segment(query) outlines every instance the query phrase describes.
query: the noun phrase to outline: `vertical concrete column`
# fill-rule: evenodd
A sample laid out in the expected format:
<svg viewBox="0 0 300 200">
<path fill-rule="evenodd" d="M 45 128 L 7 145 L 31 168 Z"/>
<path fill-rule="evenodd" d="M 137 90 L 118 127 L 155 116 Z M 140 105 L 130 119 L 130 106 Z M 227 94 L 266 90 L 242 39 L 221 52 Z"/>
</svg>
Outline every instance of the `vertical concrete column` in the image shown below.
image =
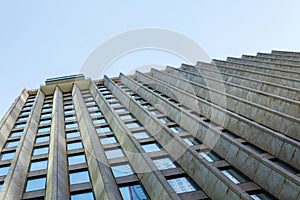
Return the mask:
<svg viewBox="0 0 300 200">
<path fill-rule="evenodd" d="M 119 194 L 118 189 L 113 176 L 110 170 L 109 165 L 107 160 L 103 149 L 100 143 L 98 136 L 91 118 L 87 109 L 83 98 L 79 89 L 75 83 L 72 92 L 74 104 L 82 139 L 84 146 L 86 156 L 92 184 L 95 196 L 97 200 L 114 200 L 121 199 Z"/>
<path fill-rule="evenodd" d="M 156 169 L 151 159 L 148 155 L 143 153 L 141 145 L 133 138 L 131 133 L 124 123 L 117 115 L 113 109 L 101 94 L 93 82 L 90 87 L 90 91 L 98 105 L 104 113 L 106 119 L 109 123 L 130 163 L 149 195 L 151 199 L 165 199 L 163 200 L 172 199 L 180 199 L 179 197 L 172 189 L 165 179 L 161 172 Z M 106 81 L 110 79 L 106 77 L 105 85 L 111 86 L 108 81 Z M 113 90 L 110 88 L 111 92 Z"/>
<path fill-rule="evenodd" d="M 4 116 L 0 122 L 0 151 L 2 151 L 4 145 L 15 123 L 25 103 L 28 96 L 29 96 L 27 90 L 25 89 L 23 89 L 19 97 L 17 97 L 9 109 Z"/>
<path fill-rule="evenodd" d="M 21 199 L 23 194 L 25 184 L 28 170 L 31 158 L 31 155 L 35 139 L 39 121 L 42 107 L 44 99 L 44 95 L 39 89 L 34 105 L 30 114 L 25 128 L 18 147 L 16 150 L 16 154 L 13 159 L 12 164 L 6 178 L 0 194 L 0 199 L 13 200 L 17 199 Z M 23 102 L 25 97 L 23 96 L 21 101 Z"/>
<path fill-rule="evenodd" d="M 63 103 L 63 98 L 62 93 L 58 86 L 57 86 L 55 90 L 53 99 L 52 118 L 50 137 L 48 163 L 46 195 L 46 199 L 48 200 L 69 199 L 68 175 L 67 162 L 66 144 L 65 137 L 64 112 Z"/>
</svg>

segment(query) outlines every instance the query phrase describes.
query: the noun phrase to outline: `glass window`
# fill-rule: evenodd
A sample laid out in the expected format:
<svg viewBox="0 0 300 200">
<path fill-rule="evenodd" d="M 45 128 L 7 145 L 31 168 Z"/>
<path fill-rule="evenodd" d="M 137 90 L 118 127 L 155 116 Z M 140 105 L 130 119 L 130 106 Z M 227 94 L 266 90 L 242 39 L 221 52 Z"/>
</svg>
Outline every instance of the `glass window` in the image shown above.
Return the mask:
<svg viewBox="0 0 300 200">
<path fill-rule="evenodd" d="M 143 104 L 142 107 L 147 108 L 153 107 L 149 104 L 147 103 L 145 104 Z"/>
<path fill-rule="evenodd" d="M 52 115 L 52 113 L 43 113 L 42 115 L 41 113 L 41 118 L 45 118 L 53 116 Z"/>
<path fill-rule="evenodd" d="M 6 166 L 0 166 L 0 176 L 6 176 L 9 170 L 10 166 L 10 165 Z"/>
<path fill-rule="evenodd" d="M 168 182 L 177 194 L 182 193 L 194 191 L 196 190 L 189 181 L 186 177 L 183 177 L 179 178 L 169 179 Z"/>
<path fill-rule="evenodd" d="M 74 115 L 69 116 L 65 117 L 65 121 L 72 121 L 76 120 L 76 116 Z"/>
<path fill-rule="evenodd" d="M 99 111 L 97 112 L 91 112 L 90 115 L 92 117 L 99 117 L 103 114 Z"/>
<path fill-rule="evenodd" d="M 109 126 L 103 126 L 105 127 L 100 127 L 96 129 L 97 133 L 107 133 L 112 132 Z"/>
<path fill-rule="evenodd" d="M 271 200 L 275 199 L 275 198 L 265 192 L 258 192 L 260 193 L 250 195 L 250 197 L 254 199 L 255 200 Z"/>
<path fill-rule="evenodd" d="M 133 173 L 133 172 L 129 164 L 125 164 L 121 165 L 113 166 L 111 167 L 114 177 L 116 178 L 126 176 L 132 175 Z"/>
<path fill-rule="evenodd" d="M 80 132 L 78 131 L 74 131 L 76 132 L 67 132 L 66 136 L 67 138 L 71 138 L 80 137 Z"/>
<path fill-rule="evenodd" d="M 68 104 L 70 105 L 64 105 L 64 110 L 71 109 L 75 108 L 73 106 L 73 104 Z"/>
<path fill-rule="evenodd" d="M 25 191 L 27 192 L 32 191 L 45 189 L 46 179 L 45 177 L 41 177 L 43 178 L 39 178 L 31 179 L 27 180 L 26 188 Z"/>
<path fill-rule="evenodd" d="M 78 126 L 78 124 L 76 123 L 69 123 L 65 125 L 66 129 L 68 129 L 77 128 Z"/>
<path fill-rule="evenodd" d="M 119 108 L 121 109 L 115 109 L 115 112 L 119 113 L 122 112 L 126 112 L 128 110 L 124 108 Z"/>
<path fill-rule="evenodd" d="M 146 144 L 142 145 L 142 149 L 143 148 L 145 152 L 149 153 L 150 152 L 160 151 L 161 148 L 159 144 L 155 143 L 149 143 L 151 144 Z"/>
<path fill-rule="evenodd" d="M 111 150 L 106 150 L 105 152 L 107 159 L 117 158 L 120 157 L 124 157 L 124 155 L 121 149 L 113 149 Z"/>
<path fill-rule="evenodd" d="M 140 184 L 135 184 L 137 185 L 133 185 L 121 187 L 119 188 L 121 195 L 123 199 L 124 200 L 144 200 L 149 199 L 149 198 Z"/>
<path fill-rule="evenodd" d="M 196 138 L 186 137 L 187 138 L 183 138 L 183 141 L 187 143 L 189 147 L 190 146 L 201 144 L 200 141 L 199 142 Z"/>
<path fill-rule="evenodd" d="M 82 199 L 90 200 L 94 200 L 94 197 L 92 192 L 83 192 L 85 193 L 75 194 L 71 194 L 71 200 L 84 200 Z"/>
<path fill-rule="evenodd" d="M 237 184 L 249 181 L 250 180 L 238 171 L 234 169 L 227 169 L 225 170 L 221 170 L 221 172 L 233 182 L 236 184 Z"/>
<path fill-rule="evenodd" d="M 10 137 L 18 137 L 22 135 L 23 133 L 23 131 L 13 131 L 15 132 L 11 132 Z"/>
<path fill-rule="evenodd" d="M 123 120 L 134 119 L 134 116 L 130 114 L 126 114 L 128 115 L 123 115 L 119 117 Z"/>
<path fill-rule="evenodd" d="M 42 125 L 46 124 L 50 124 L 51 123 L 51 119 L 46 119 L 48 120 L 41 120 L 39 124 Z"/>
<path fill-rule="evenodd" d="M 164 118 L 159 118 L 159 120 L 163 123 L 168 123 L 173 121 L 171 119 L 167 117 L 162 117 Z"/>
<path fill-rule="evenodd" d="M 133 136 L 137 139 L 145 139 L 150 137 L 149 134 L 145 131 L 141 131 L 143 132 L 137 132 L 133 133 Z"/>
<path fill-rule="evenodd" d="M 47 147 L 42 147 L 38 148 L 34 148 L 33 152 L 33 156 L 39 155 L 46 154 L 48 153 L 48 149 L 50 148 Z"/>
<path fill-rule="evenodd" d="M 167 169 L 176 168 L 176 165 L 168 158 L 159 158 L 161 159 L 157 159 L 153 160 L 154 163 L 159 170 L 163 170 Z"/>
<path fill-rule="evenodd" d="M 109 136 L 111 137 L 100 138 L 100 141 L 102 145 L 108 144 L 117 143 L 116 138 L 113 136 Z"/>
<path fill-rule="evenodd" d="M 16 147 L 19 145 L 19 140 L 15 141 L 10 141 L 6 143 L 5 148 L 9 148 Z"/>
<path fill-rule="evenodd" d="M 43 133 L 50 132 L 50 126 L 45 127 L 39 128 L 38 129 L 38 133 Z"/>
<path fill-rule="evenodd" d="M 68 161 L 69 165 L 73 165 L 77 164 L 86 163 L 86 159 L 84 154 L 79 154 L 81 155 L 68 156 Z"/>
<path fill-rule="evenodd" d="M 209 162 L 214 162 L 220 160 L 222 160 L 222 158 L 215 153 L 211 151 L 209 152 L 199 152 L 200 157 L 201 156 Z"/>
<path fill-rule="evenodd" d="M 157 110 L 153 110 L 149 112 L 154 115 L 158 115 L 163 114 L 159 111 Z"/>
<path fill-rule="evenodd" d="M 82 142 L 75 142 L 71 143 L 68 143 L 67 146 L 67 150 L 71 150 L 84 148 L 83 147 Z"/>
<path fill-rule="evenodd" d="M 71 185 L 76 184 L 90 182 L 89 175 L 88 171 L 81 171 L 77 172 L 73 172 L 69 173 L 69 177 L 70 183 Z"/>
<path fill-rule="evenodd" d="M 21 124 L 16 124 L 14 127 L 15 129 L 24 128 L 26 124 L 27 123 L 19 123 Z"/>
<path fill-rule="evenodd" d="M 100 124 L 107 123 L 105 119 L 103 118 L 99 118 L 101 119 L 94 119 L 93 122 L 95 124 Z"/>
<path fill-rule="evenodd" d="M 143 99 L 139 99 L 135 101 L 140 104 L 145 103 L 147 102 Z"/>
<path fill-rule="evenodd" d="M 36 139 L 36 143 L 49 142 L 50 136 L 44 136 L 40 137 L 37 137 Z"/>
<path fill-rule="evenodd" d="M 141 127 L 143 126 L 138 122 L 133 122 L 131 123 L 127 123 L 126 126 L 130 129 Z"/>
<path fill-rule="evenodd" d="M 43 108 L 42 111 L 42 113 L 51 112 L 52 110 L 52 108 Z"/>
<path fill-rule="evenodd" d="M 64 111 L 64 114 L 67 115 L 74 115 L 75 113 L 75 111 L 73 110 L 68 110 Z"/>
<path fill-rule="evenodd" d="M 174 126 L 170 126 L 169 129 L 175 134 L 179 134 L 177 133 L 183 132 L 183 129 L 180 127 L 176 125 Z"/>
<path fill-rule="evenodd" d="M 16 122 L 23 122 L 27 120 L 28 118 L 28 116 L 24 116 L 26 117 L 22 117 L 18 118 Z"/>
<path fill-rule="evenodd" d="M 8 160 L 14 159 L 13 158 L 15 154 L 15 152 L 4 152 L 6 153 L 1 153 L 1 161 Z"/>
<path fill-rule="evenodd" d="M 39 161 L 32 161 L 30 165 L 30 170 L 28 171 L 34 171 L 43 170 L 47 169 L 47 165 L 48 161 L 46 160 L 41 160 Z"/>
</svg>

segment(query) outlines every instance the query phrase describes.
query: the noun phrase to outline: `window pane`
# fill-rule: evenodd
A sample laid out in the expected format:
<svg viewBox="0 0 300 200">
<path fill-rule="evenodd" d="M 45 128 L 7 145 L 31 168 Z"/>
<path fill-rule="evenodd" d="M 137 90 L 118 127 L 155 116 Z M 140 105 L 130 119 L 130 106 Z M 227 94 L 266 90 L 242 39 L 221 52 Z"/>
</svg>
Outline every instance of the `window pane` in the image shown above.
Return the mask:
<svg viewBox="0 0 300 200">
<path fill-rule="evenodd" d="M 48 161 L 46 160 L 42 160 L 44 161 L 35 161 L 31 163 L 30 167 L 30 171 L 44 170 L 47 169 L 47 165 Z"/>
<path fill-rule="evenodd" d="M 107 123 L 105 119 L 103 118 L 101 119 L 94 119 L 93 122 L 95 124 L 100 124 Z"/>
<path fill-rule="evenodd" d="M 82 142 L 76 142 L 72 143 L 68 143 L 67 146 L 67 150 L 71 150 L 84 148 L 83 147 Z"/>
<path fill-rule="evenodd" d="M 197 139 L 189 137 L 185 138 L 183 138 L 183 141 L 187 143 L 189 147 L 190 146 L 201 144 L 200 143 Z"/>
<path fill-rule="evenodd" d="M 105 153 L 107 157 L 107 159 L 117 158 L 120 157 L 124 157 L 124 155 L 121 149 L 112 149 L 114 150 L 109 150 L 105 151 Z"/>
<path fill-rule="evenodd" d="M 77 123 L 70 123 L 65 125 L 66 129 L 77 128 L 78 127 Z"/>
<path fill-rule="evenodd" d="M 206 159 L 208 162 L 214 162 L 220 160 L 222 160 L 222 158 L 213 152 L 209 151 L 211 152 L 199 152 L 199 155 Z"/>
<path fill-rule="evenodd" d="M 43 147 L 39 148 L 35 148 L 33 151 L 33 156 L 44 154 L 47 154 L 48 152 L 48 147 Z"/>
<path fill-rule="evenodd" d="M 13 127 L 17 129 L 20 128 L 24 128 L 26 124 L 27 123 L 20 123 L 22 124 L 17 124 Z"/>
<path fill-rule="evenodd" d="M 5 148 L 9 148 L 18 146 L 19 142 L 19 139 L 18 141 L 14 141 L 8 142 L 6 143 Z"/>
<path fill-rule="evenodd" d="M 85 192 L 87 193 L 75 194 L 71 195 L 71 200 L 84 200 L 82 199 L 89 200 L 94 200 L 94 197 L 92 192 Z"/>
<path fill-rule="evenodd" d="M 0 169 L 0 176 L 6 176 L 9 170 L 10 166 L 1 166 Z"/>
<path fill-rule="evenodd" d="M 132 122 L 134 123 L 127 123 L 126 125 L 129 129 L 141 127 L 143 126 L 141 124 L 137 122 Z"/>
<path fill-rule="evenodd" d="M 150 144 L 146 144 L 142 145 L 142 149 L 143 148 L 145 152 L 151 152 L 160 151 L 160 146 L 156 143 L 152 143 Z"/>
<path fill-rule="evenodd" d="M 137 139 L 142 139 L 149 138 L 150 137 L 148 133 L 144 131 L 143 132 L 139 132 L 133 133 L 133 136 Z"/>
<path fill-rule="evenodd" d="M 174 168 L 176 168 L 176 165 L 168 158 L 163 158 L 159 159 L 153 160 L 154 163 L 159 170 L 169 169 Z"/>
<path fill-rule="evenodd" d="M 67 138 L 71 138 L 80 137 L 80 133 L 77 131 L 75 132 L 67 132 L 66 136 Z"/>
<path fill-rule="evenodd" d="M 180 177 L 182 178 L 177 178 L 168 180 L 168 182 L 175 191 L 175 192 L 179 194 L 179 193 L 183 193 L 188 192 L 195 191 L 195 189 L 187 179 L 186 177 Z"/>
<path fill-rule="evenodd" d="M 50 137 L 48 136 L 44 136 L 42 137 L 37 137 L 36 139 L 36 143 L 48 142 Z"/>
<path fill-rule="evenodd" d="M 178 126 L 172 126 L 170 127 L 169 127 L 171 131 L 175 134 L 177 134 L 181 132 L 183 132 L 183 130 Z"/>
<path fill-rule="evenodd" d="M 1 156 L 1 161 L 5 160 L 9 160 L 13 159 L 13 158 L 15 154 L 15 152 L 9 152 L 5 153 L 2 153 Z"/>
<path fill-rule="evenodd" d="M 119 117 L 123 120 L 133 119 L 135 117 L 133 115 L 129 114 L 127 115 L 123 115 Z"/>
<path fill-rule="evenodd" d="M 124 200 L 142 200 L 149 199 L 145 192 L 144 191 L 141 185 L 138 184 L 136 185 L 121 187 L 119 188 L 121 195 Z"/>
<path fill-rule="evenodd" d="M 168 123 L 173 121 L 171 119 L 167 117 L 164 117 L 159 119 L 162 123 Z"/>
<path fill-rule="evenodd" d="M 90 182 L 88 171 L 82 171 L 78 172 L 74 172 L 69 174 L 70 182 L 70 184 L 76 184 Z"/>
<path fill-rule="evenodd" d="M 105 127 L 101 127 L 96 129 L 97 133 L 105 133 L 112 132 L 110 128 L 107 126 L 103 126 Z"/>
<path fill-rule="evenodd" d="M 50 127 L 43 127 L 45 128 L 40 128 L 38 129 L 38 133 L 42 133 L 49 132 L 50 131 Z"/>
<path fill-rule="evenodd" d="M 81 154 L 81 155 L 70 156 L 68 157 L 68 161 L 69 165 L 73 165 L 83 163 L 87 162 L 86 161 L 85 155 Z"/>
<path fill-rule="evenodd" d="M 243 176 L 241 173 L 234 169 L 228 169 L 226 170 L 221 170 L 222 173 L 232 181 L 236 184 L 237 184 L 249 181 L 249 179 Z"/>
<path fill-rule="evenodd" d="M 115 178 L 131 175 L 133 174 L 133 172 L 129 164 L 125 164 L 123 165 L 113 166 L 111 167 L 113 174 Z"/>
<path fill-rule="evenodd" d="M 10 135 L 10 137 L 17 137 L 21 136 L 23 132 L 21 131 L 15 131 L 17 132 L 12 132 Z"/>
<path fill-rule="evenodd" d="M 49 120 L 41 120 L 40 123 L 42 125 L 46 124 L 50 124 L 51 123 L 51 119 L 47 119 Z"/>
<path fill-rule="evenodd" d="M 115 137 L 113 136 L 109 137 L 101 138 L 100 141 L 102 145 L 116 143 L 117 142 Z"/>
<path fill-rule="evenodd" d="M 38 190 L 45 189 L 46 178 L 44 176 L 43 178 L 31 179 L 30 179 L 27 181 L 26 190 L 25 189 L 26 192 Z"/>
</svg>

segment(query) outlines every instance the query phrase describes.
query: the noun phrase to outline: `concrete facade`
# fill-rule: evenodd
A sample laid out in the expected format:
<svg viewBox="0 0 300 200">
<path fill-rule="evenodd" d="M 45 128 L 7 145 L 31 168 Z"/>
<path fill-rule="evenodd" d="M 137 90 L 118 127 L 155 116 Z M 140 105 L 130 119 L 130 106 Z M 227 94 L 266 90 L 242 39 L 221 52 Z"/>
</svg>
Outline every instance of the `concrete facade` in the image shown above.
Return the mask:
<svg viewBox="0 0 300 200">
<path fill-rule="evenodd" d="M 137 72 L 130 76 L 122 74 L 115 78 L 104 77 L 100 80 L 91 80 L 80 75 L 47 79 L 45 85 L 36 90 L 24 89 L 0 122 L 0 199 L 69 199 L 73 200 L 82 199 L 186 199 L 284 199 L 300 199 L 300 53 L 294 52 L 272 51 L 272 53 L 259 53 L 255 56 L 245 55 L 240 58 L 229 58 L 225 61 L 215 60 L 210 63 L 198 62 L 195 66 L 183 64 L 179 69 L 169 66 L 164 70 L 151 69 L 148 73 Z"/>
</svg>

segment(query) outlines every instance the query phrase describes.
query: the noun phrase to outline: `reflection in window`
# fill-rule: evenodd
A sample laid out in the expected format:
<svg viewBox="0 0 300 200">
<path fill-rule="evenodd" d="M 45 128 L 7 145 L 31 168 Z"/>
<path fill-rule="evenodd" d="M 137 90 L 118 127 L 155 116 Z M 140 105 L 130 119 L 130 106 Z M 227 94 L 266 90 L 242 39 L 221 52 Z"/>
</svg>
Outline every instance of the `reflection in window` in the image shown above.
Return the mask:
<svg viewBox="0 0 300 200">
<path fill-rule="evenodd" d="M 131 175 L 133 174 L 133 172 L 129 164 L 124 164 L 122 165 L 112 166 L 111 168 L 114 176 L 115 178 Z"/>
<path fill-rule="evenodd" d="M 49 127 L 45 127 L 41 128 L 38 129 L 38 133 L 43 133 L 51 131 L 50 130 L 50 125 Z"/>
<path fill-rule="evenodd" d="M 134 128 L 138 128 L 142 126 L 140 123 L 136 122 L 131 122 L 133 123 L 127 123 L 126 126 L 130 129 Z"/>
<path fill-rule="evenodd" d="M 11 165 L 7 165 L 5 166 L 0 166 L 0 176 L 6 176 L 9 170 L 10 166 Z"/>
<path fill-rule="evenodd" d="M 137 132 L 133 133 L 133 136 L 137 139 L 145 139 L 150 137 L 148 133 L 144 131 L 140 132 Z"/>
<path fill-rule="evenodd" d="M 123 120 L 133 119 L 134 117 L 134 116 L 130 114 L 125 114 L 127 115 L 123 115 L 119 117 Z"/>
<path fill-rule="evenodd" d="M 250 180 L 238 171 L 234 169 L 230 168 L 232 169 L 228 169 L 222 170 L 220 171 L 233 182 L 236 184 L 237 184 L 249 181 Z"/>
<path fill-rule="evenodd" d="M 97 133 L 105 133 L 112 132 L 110 128 L 107 126 L 103 126 L 105 127 L 100 127 L 96 129 Z"/>
<path fill-rule="evenodd" d="M 86 162 L 86 159 L 84 154 L 81 154 L 79 155 L 70 156 L 69 155 L 68 160 L 69 165 L 72 165 L 84 163 Z"/>
<path fill-rule="evenodd" d="M 76 123 L 70 123 L 65 125 L 66 129 L 68 129 L 77 128 L 78 126 L 78 124 Z"/>
<path fill-rule="evenodd" d="M 170 126 L 169 129 L 175 134 L 179 134 L 177 133 L 183 132 L 183 129 L 180 127 L 176 125 L 174 126 Z"/>
<path fill-rule="evenodd" d="M 149 153 L 150 152 L 160 151 L 160 147 L 161 148 L 159 144 L 155 143 L 149 143 L 151 144 L 146 144 L 142 145 L 142 149 L 143 148 L 145 152 Z"/>
<path fill-rule="evenodd" d="M 100 141 L 102 145 L 109 144 L 117 143 L 116 138 L 113 136 L 108 137 L 100 138 Z"/>
<path fill-rule="evenodd" d="M 81 171 L 77 172 L 73 172 L 69 173 L 69 177 L 70 183 L 71 185 L 76 184 L 90 182 L 89 174 L 88 171 Z"/>
<path fill-rule="evenodd" d="M 44 136 L 40 137 L 37 137 L 36 139 L 36 143 L 49 142 L 50 136 Z"/>
<path fill-rule="evenodd" d="M 4 152 L 6 153 L 1 153 L 1 161 L 8 160 L 14 159 L 13 158 L 15 154 L 15 152 Z"/>
<path fill-rule="evenodd" d="M 89 200 L 94 200 L 94 197 L 92 192 L 84 192 L 86 193 L 75 194 L 71 194 L 71 200 L 84 200 L 82 199 Z"/>
<path fill-rule="evenodd" d="M 74 131 L 76 132 L 67 132 L 66 136 L 68 139 L 71 138 L 80 137 L 80 135 L 79 131 Z"/>
<path fill-rule="evenodd" d="M 211 151 L 209 152 L 199 152 L 200 157 L 201 156 L 209 162 L 214 162 L 220 160 L 222 160 L 222 158 L 215 153 Z"/>
<path fill-rule="evenodd" d="M 121 187 L 119 188 L 121 195 L 124 200 L 144 200 L 149 199 L 149 198 L 140 184 L 135 184 L 137 185 L 133 185 Z"/>
<path fill-rule="evenodd" d="M 30 166 L 30 170 L 28 171 L 34 171 L 43 170 L 47 169 L 47 165 L 48 161 L 46 160 L 43 160 L 39 161 L 35 161 L 31 162 Z"/>
<path fill-rule="evenodd" d="M 11 133 L 10 136 L 11 137 L 18 137 L 22 135 L 23 133 L 23 131 L 15 131 Z"/>
<path fill-rule="evenodd" d="M 161 158 L 159 159 L 153 160 L 154 163 L 159 170 L 163 170 L 167 169 L 176 168 L 176 165 L 168 158 Z"/>
<path fill-rule="evenodd" d="M 27 180 L 26 188 L 25 191 L 27 192 L 32 191 L 45 189 L 46 179 L 45 177 L 43 177 L 39 178 L 31 179 Z"/>
<path fill-rule="evenodd" d="M 67 150 L 71 150 L 84 148 L 83 147 L 82 142 L 75 142 L 71 143 L 68 143 L 67 146 Z"/>
<path fill-rule="evenodd" d="M 196 138 L 186 137 L 187 138 L 183 138 L 183 141 L 189 145 L 187 146 L 191 146 L 201 144 L 200 141 L 199 142 Z"/>
<path fill-rule="evenodd" d="M 169 179 L 168 182 L 177 194 L 188 192 L 194 191 L 196 190 L 188 180 L 186 177 L 183 177 L 179 178 Z"/>
<path fill-rule="evenodd" d="M 124 155 L 121 149 L 113 149 L 111 150 L 106 150 L 105 152 L 107 159 L 117 158 L 120 157 L 124 157 Z"/>
<path fill-rule="evenodd" d="M 34 148 L 33 152 L 33 156 L 42 155 L 43 154 L 47 154 L 48 153 L 48 149 L 50 148 L 46 147 L 41 147 L 39 148 Z"/>
<path fill-rule="evenodd" d="M 5 148 L 10 148 L 15 147 L 19 145 L 19 140 L 15 141 L 11 141 L 6 143 Z"/>
</svg>

